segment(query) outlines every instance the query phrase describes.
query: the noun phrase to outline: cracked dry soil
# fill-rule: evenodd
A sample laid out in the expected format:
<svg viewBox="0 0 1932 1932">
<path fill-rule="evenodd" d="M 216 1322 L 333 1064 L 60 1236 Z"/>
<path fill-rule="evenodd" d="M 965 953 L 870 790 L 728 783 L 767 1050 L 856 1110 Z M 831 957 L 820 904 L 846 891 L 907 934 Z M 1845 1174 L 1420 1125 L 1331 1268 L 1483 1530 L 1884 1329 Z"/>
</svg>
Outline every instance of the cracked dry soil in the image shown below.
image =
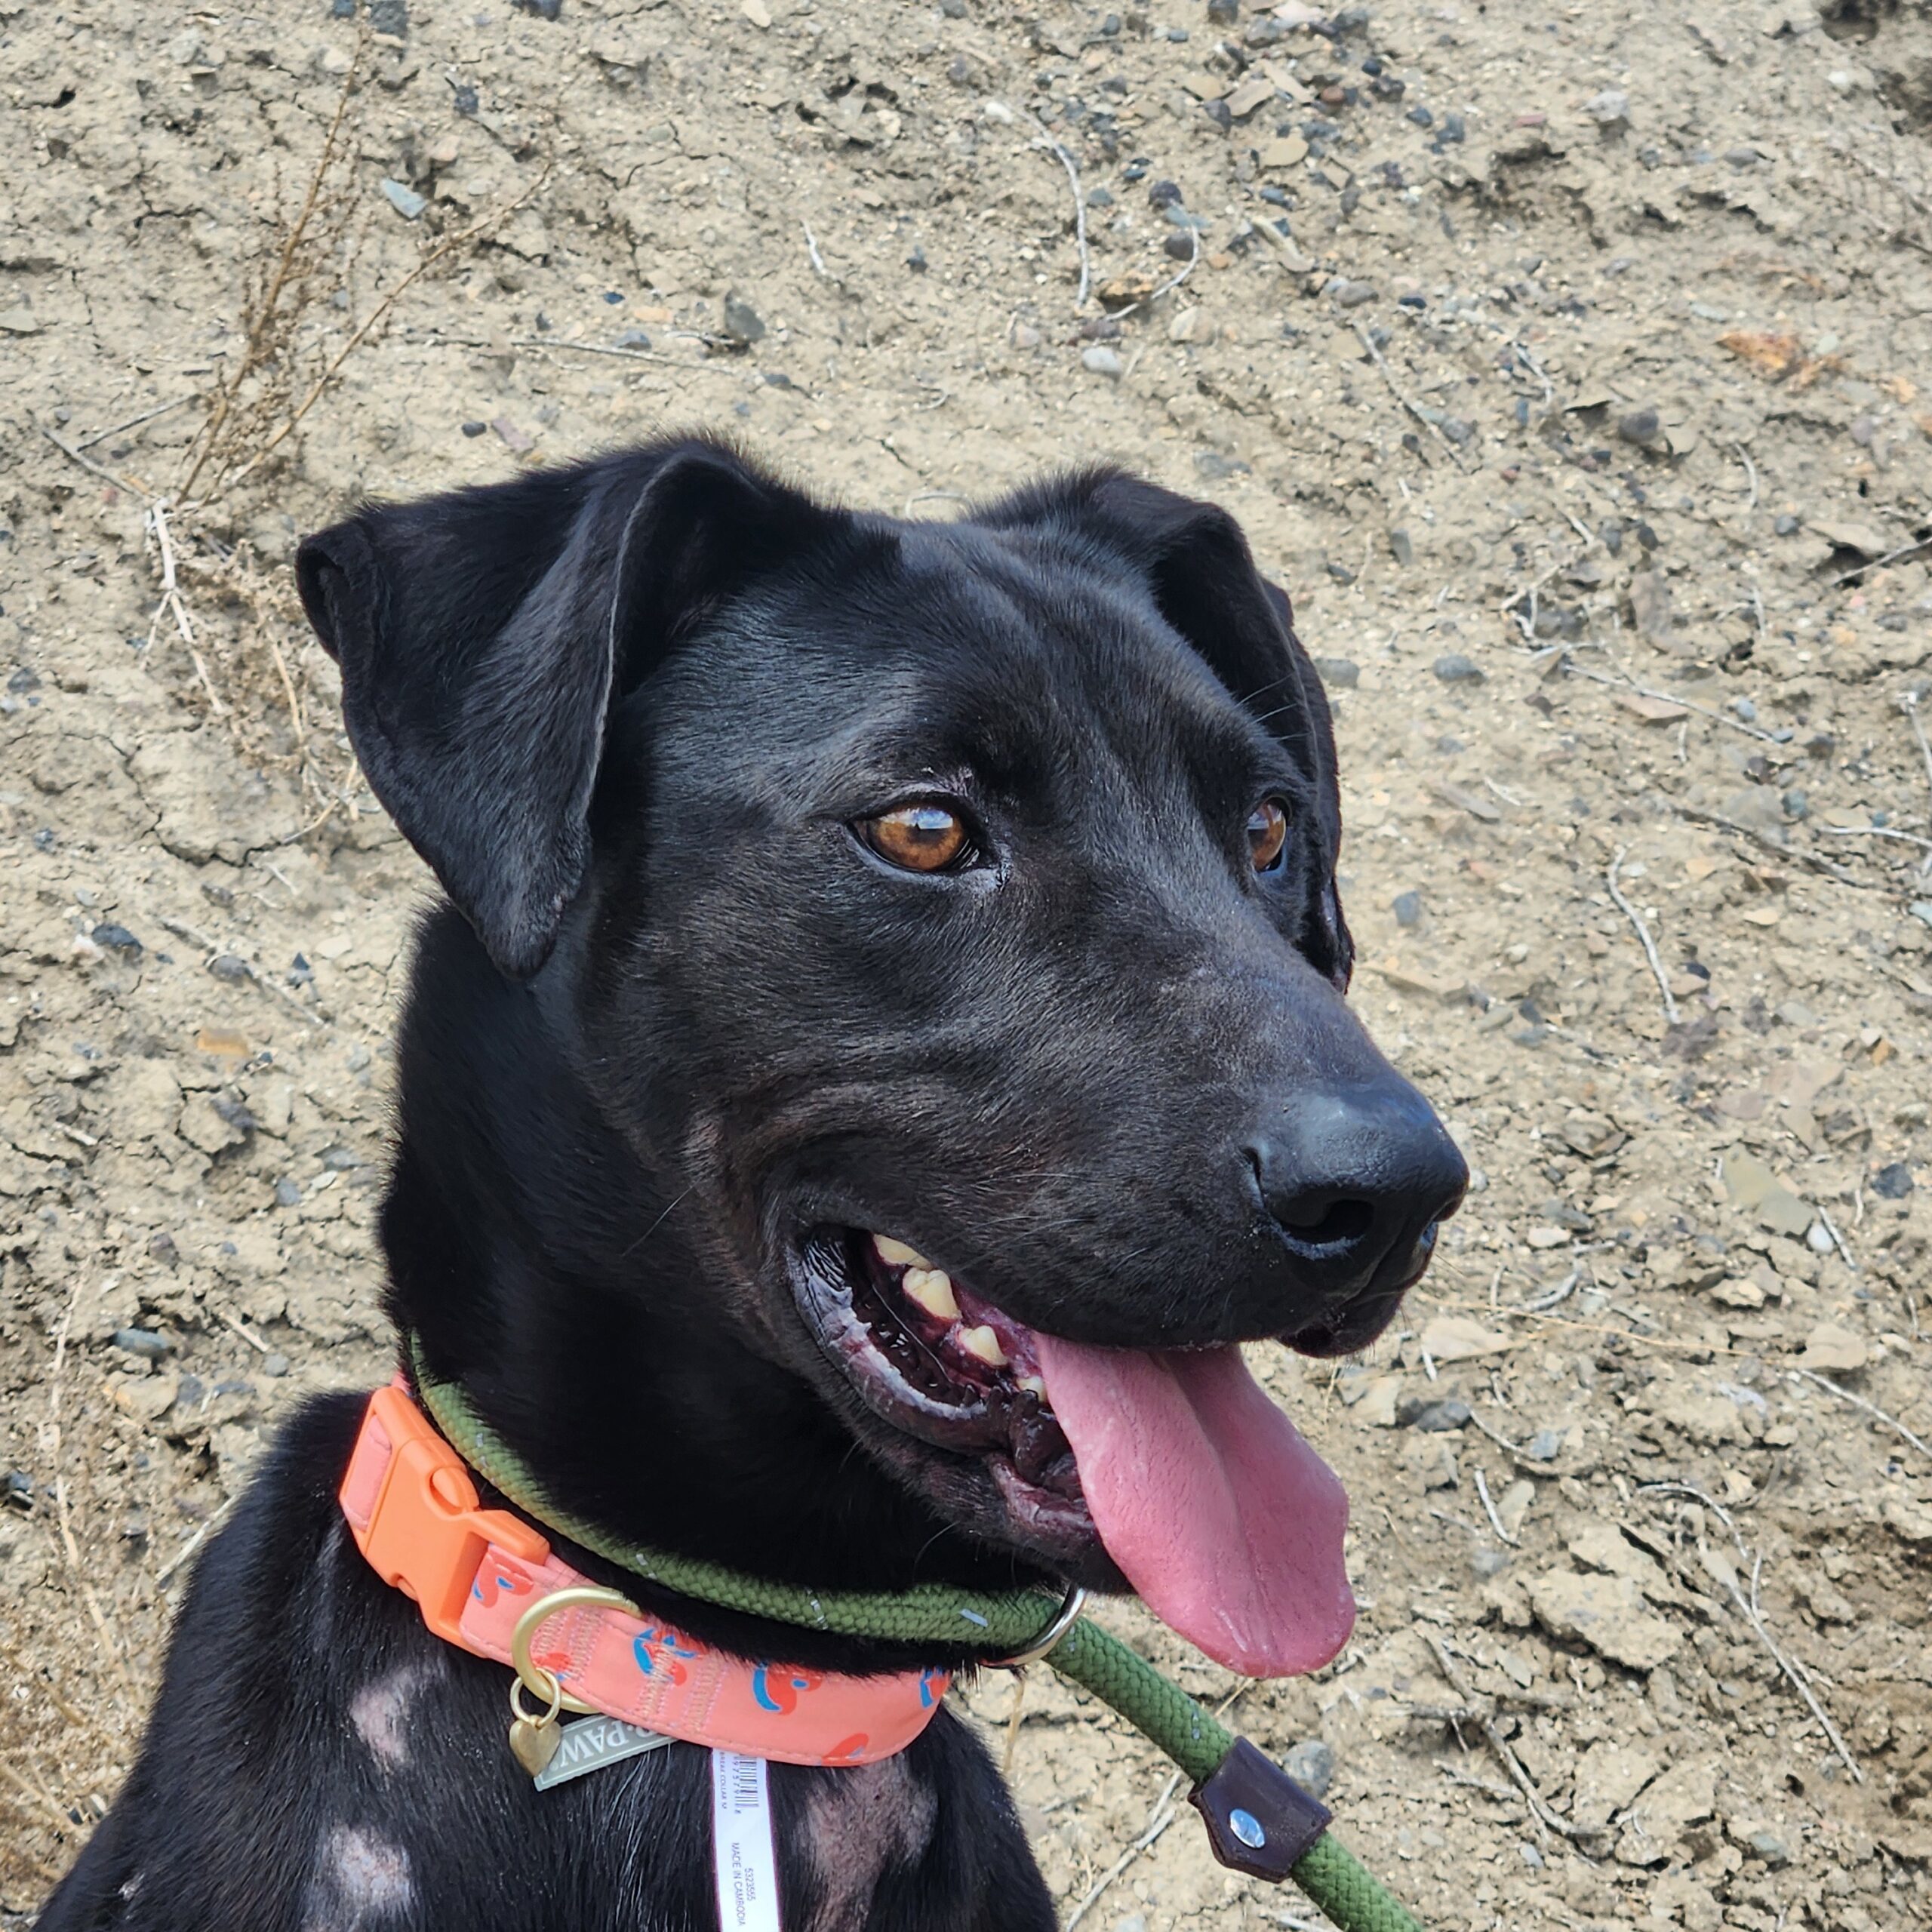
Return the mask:
<svg viewBox="0 0 1932 1932">
<path fill-rule="evenodd" d="M 354 499 L 499 476 L 674 425 L 721 425 L 802 477 L 860 500 L 933 516 L 1051 464 L 1107 457 L 1229 505 L 1292 593 L 1338 708 L 1362 1009 L 1451 1121 L 1481 1179 L 1396 1337 L 1341 1368 L 1274 1357 L 1264 1372 L 1349 1484 L 1361 1621 L 1343 1657 L 1310 1681 L 1242 1690 L 1234 1721 L 1318 1774 L 1352 1841 L 1435 1927 L 1908 1928 L 1932 1922 L 1932 1399 L 1927 1395 L 1932 777 L 1913 708 L 1931 683 L 1932 13 L 1923 0 L 1709 0 L 1699 8 L 1239 7 L 605 0 L 196 11 L 0 1 L 0 1917 L 24 1923 L 124 1773 L 186 1564 L 291 1401 L 384 1373 L 369 1220 L 383 1163 L 389 1031 L 424 875 L 361 786 L 286 580 L 293 540 Z M 1145 1742 L 1035 1672 L 1016 1737 L 1014 1779 L 1065 1915 L 1111 1930 L 1305 1923 L 1300 1905 L 1215 1868 L 1189 1814 L 1159 1830 L 1164 1770 Z M 185 486 L 344 90 L 338 165 L 220 457 Z M 1106 1613 L 1204 1696 L 1236 1688 L 1128 1608 Z M 295 429 L 288 416 L 390 293 L 449 242 L 358 341 Z M 1000 1680 L 969 1700 L 998 1735 L 1014 1692 Z M 1071 165 L 1081 196 L 1094 292 L 1083 306 Z"/>
</svg>

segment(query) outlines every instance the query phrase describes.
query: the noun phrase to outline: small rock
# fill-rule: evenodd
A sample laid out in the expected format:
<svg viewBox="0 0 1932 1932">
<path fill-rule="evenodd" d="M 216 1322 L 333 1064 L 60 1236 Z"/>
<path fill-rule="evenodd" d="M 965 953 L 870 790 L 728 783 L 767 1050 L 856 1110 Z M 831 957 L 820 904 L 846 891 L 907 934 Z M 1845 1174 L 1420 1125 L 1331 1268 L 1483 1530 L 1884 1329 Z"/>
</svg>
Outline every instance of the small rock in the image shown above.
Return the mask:
<svg viewBox="0 0 1932 1932">
<path fill-rule="evenodd" d="M 426 198 L 404 183 L 386 177 L 380 183 L 380 191 L 392 207 L 404 219 L 412 222 L 420 218 L 429 205 Z"/>
<path fill-rule="evenodd" d="M 90 936 L 94 944 L 104 950 L 118 952 L 131 959 L 139 956 L 144 949 L 143 943 L 128 928 L 118 924 L 106 923 L 94 926 Z"/>
<path fill-rule="evenodd" d="M 1578 1759 L 1574 1776 L 1573 1814 L 1577 1823 L 1596 1832 L 1604 1829 L 1614 1815 L 1623 1810 L 1665 1768 L 1665 1759 L 1643 1742 L 1611 1738 L 1594 1743 Z"/>
<path fill-rule="evenodd" d="M 399 38 L 407 38 L 408 32 L 408 15 L 406 0 L 370 0 L 368 11 L 370 29 L 374 32 Z"/>
<path fill-rule="evenodd" d="M 1816 533 L 1838 549 L 1847 549 L 1868 558 L 1875 558 L 1886 553 L 1893 546 L 1885 531 L 1878 525 L 1848 521 L 1815 521 L 1811 527 Z"/>
<path fill-rule="evenodd" d="M 1346 309 L 1358 307 L 1375 300 L 1379 292 L 1375 284 L 1364 281 L 1342 278 L 1330 285 L 1329 291 L 1338 307 Z"/>
<path fill-rule="evenodd" d="M 1629 592 L 1633 619 L 1641 633 L 1653 641 L 1661 641 L 1668 636 L 1672 624 L 1671 594 L 1668 582 L 1660 571 L 1644 571 L 1632 576 Z"/>
<path fill-rule="evenodd" d="M 275 1183 L 274 1198 L 278 1207 L 291 1208 L 299 1204 L 303 1198 L 302 1190 L 298 1183 L 291 1178 L 283 1177 Z"/>
<path fill-rule="evenodd" d="M 480 437 L 486 432 L 488 424 L 481 420 L 465 421 L 460 426 L 461 433 L 466 438 L 474 439 Z"/>
<path fill-rule="evenodd" d="M 1543 1463 L 1553 1462 L 1561 1451 L 1564 1432 L 1546 1428 L 1536 1432 L 1524 1446 L 1523 1453 L 1527 1459 Z"/>
<path fill-rule="evenodd" d="M 1629 103 L 1628 94 L 1619 89 L 1605 89 L 1584 103 L 1583 112 L 1606 130 L 1628 124 Z"/>
<path fill-rule="evenodd" d="M 1755 1216 L 1763 1226 L 1795 1238 L 1803 1238 L 1816 1218 L 1814 1209 L 1787 1187 L 1764 1163 L 1742 1149 L 1734 1149 L 1723 1155 L 1719 1165 L 1720 1180 L 1733 1204 L 1742 1212 Z"/>
<path fill-rule="evenodd" d="M 1331 690 L 1352 690 L 1358 687 L 1361 669 L 1354 661 L 1342 657 L 1316 657 L 1312 660 L 1324 686 Z M 1927 913 L 1932 915 L 1932 903 L 1927 903 Z M 1932 924 L 1932 917 L 1928 917 L 1927 924 Z"/>
<path fill-rule="evenodd" d="M 1643 448 L 1655 444 L 1662 429 L 1659 413 L 1654 408 L 1646 408 L 1623 416 L 1617 423 L 1617 433 L 1623 441 Z"/>
<path fill-rule="evenodd" d="M 1901 1539 L 1915 1545 L 1932 1545 L 1932 1511 L 1905 1496 L 1887 1496 L 1881 1507 L 1880 1516 L 1885 1526 Z"/>
<path fill-rule="evenodd" d="M 1647 1611 L 1639 1584 L 1626 1575 L 1553 1571 L 1528 1583 L 1528 1593 L 1537 1617 L 1555 1636 L 1582 1641 L 1609 1659 L 1632 1669 L 1647 1671 L 1666 1660 L 1682 1646 L 1682 1635 L 1673 1624 Z"/>
<path fill-rule="evenodd" d="M 761 317 L 751 304 L 734 293 L 728 294 L 724 303 L 723 316 L 724 332 L 733 342 L 743 347 L 761 340 L 766 334 L 766 326 Z"/>
<path fill-rule="evenodd" d="M 1399 566 L 1407 568 L 1414 563 L 1414 549 L 1411 538 L 1405 528 L 1395 528 L 1389 532 L 1389 541 L 1391 554 Z"/>
<path fill-rule="evenodd" d="M 1432 666 L 1434 675 L 1444 684 L 1479 684 L 1486 681 L 1486 673 L 1471 658 L 1462 654 L 1453 653 L 1439 656 Z"/>
<path fill-rule="evenodd" d="M 268 1353 L 263 1358 L 261 1365 L 263 1374 L 272 1378 L 278 1379 L 286 1376 L 291 1366 L 288 1357 L 278 1352 Z"/>
<path fill-rule="evenodd" d="M 1094 344 L 1083 350 L 1081 358 L 1082 366 L 1090 371 L 1112 379 L 1118 379 L 1123 373 L 1124 365 L 1116 351 L 1103 344 Z"/>
<path fill-rule="evenodd" d="M 211 976 L 229 983 L 238 983 L 250 977 L 250 970 L 246 961 L 235 955 L 225 953 L 217 955 L 208 962 L 207 970 Z"/>
<path fill-rule="evenodd" d="M 1396 1424 L 1426 1433 L 1448 1432 L 1463 1429 L 1471 1419 L 1472 1411 L 1468 1402 L 1450 1396 L 1431 1401 L 1418 1401 L 1413 1398 L 1398 1406 Z"/>
<path fill-rule="evenodd" d="M 1183 262 L 1192 260 L 1198 251 L 1198 244 L 1193 229 L 1177 229 L 1166 236 L 1163 244 L 1164 252 L 1171 259 Z"/>
<path fill-rule="evenodd" d="M 1211 448 L 1197 451 L 1193 460 L 1198 473 L 1208 481 L 1221 481 L 1235 475 L 1251 473 L 1251 466 L 1241 459 Z"/>
<path fill-rule="evenodd" d="M 1726 1835 L 1750 1856 L 1758 1859 L 1777 1869 L 1790 1863 L 1791 1854 L 1786 1841 L 1772 1827 L 1761 1822 L 1734 1816 L 1725 1821 Z"/>
<path fill-rule="evenodd" d="M 1331 1786 L 1335 1767 L 1335 1752 L 1325 1740 L 1313 1737 L 1297 1741 L 1283 1755 L 1281 1767 L 1309 1795 L 1320 1801 Z"/>
<path fill-rule="evenodd" d="M 1392 908 L 1399 926 L 1405 929 L 1414 928 L 1420 923 L 1423 911 L 1423 900 L 1418 893 L 1411 890 L 1398 895 L 1393 901 Z"/>
<path fill-rule="evenodd" d="M 1471 1317 L 1441 1315 L 1432 1318 L 1422 1331 L 1419 1342 L 1424 1354 L 1438 1364 L 1451 1364 L 1507 1352 L 1510 1346 L 1509 1338 L 1498 1331 L 1488 1329 Z"/>
<path fill-rule="evenodd" d="M 171 1344 L 158 1332 L 137 1327 L 125 1327 L 115 1331 L 112 1339 L 113 1346 L 123 1352 L 142 1361 L 158 1361 L 165 1358 L 171 1351 Z"/>
<path fill-rule="evenodd" d="M 1873 1192 L 1884 1198 L 1895 1200 L 1905 1198 L 1914 1191 L 1915 1181 L 1909 1164 L 1902 1161 L 1890 1164 L 1879 1169 L 1872 1177 L 1872 1185 Z"/>
<path fill-rule="evenodd" d="M 1807 1338 L 1805 1348 L 1800 1358 L 1800 1364 L 1816 1372 L 1855 1373 L 1867 1366 L 1870 1350 L 1863 1337 L 1841 1325 L 1826 1322 L 1813 1329 Z"/>
</svg>

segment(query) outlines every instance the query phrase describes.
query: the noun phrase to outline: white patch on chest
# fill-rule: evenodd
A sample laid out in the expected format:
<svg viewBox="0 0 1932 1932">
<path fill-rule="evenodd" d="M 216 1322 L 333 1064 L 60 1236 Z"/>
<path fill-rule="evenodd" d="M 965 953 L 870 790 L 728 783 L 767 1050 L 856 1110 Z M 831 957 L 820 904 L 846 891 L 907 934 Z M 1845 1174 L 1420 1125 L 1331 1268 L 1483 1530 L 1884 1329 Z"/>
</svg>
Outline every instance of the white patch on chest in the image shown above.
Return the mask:
<svg viewBox="0 0 1932 1932">
<path fill-rule="evenodd" d="M 874 1892 L 888 1868 L 911 1863 L 926 1850 L 935 1820 L 937 1803 L 930 1786 L 910 1775 L 900 1755 L 868 1765 L 838 1769 L 817 1781 L 808 1795 L 804 1814 L 808 1854 L 820 1893 L 820 1904 L 809 1926 L 795 1928 L 795 1932 L 854 1932 L 869 1916 Z"/>
<path fill-rule="evenodd" d="M 303 1932 L 361 1932 L 407 1912 L 414 1897 L 407 1851 L 364 1828 L 337 1824 L 325 1828 L 321 1835 L 305 1900 L 302 1921 Z"/>
<path fill-rule="evenodd" d="M 411 1707 L 422 1690 L 441 1674 L 440 1667 L 414 1663 L 402 1666 L 363 1687 L 350 1700 L 349 1718 L 363 1743 L 386 1772 L 399 1771 L 408 1764 L 410 1742 L 408 1721 Z"/>
</svg>

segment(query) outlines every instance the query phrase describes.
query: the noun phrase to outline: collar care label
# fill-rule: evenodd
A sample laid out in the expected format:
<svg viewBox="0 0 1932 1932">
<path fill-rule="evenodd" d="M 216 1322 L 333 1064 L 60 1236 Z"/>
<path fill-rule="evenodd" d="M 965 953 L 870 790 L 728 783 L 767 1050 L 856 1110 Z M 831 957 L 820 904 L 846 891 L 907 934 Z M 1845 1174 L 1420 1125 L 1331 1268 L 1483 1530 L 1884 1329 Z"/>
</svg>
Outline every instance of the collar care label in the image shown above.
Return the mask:
<svg viewBox="0 0 1932 1932">
<path fill-rule="evenodd" d="M 648 1730 L 608 1715 L 586 1717 L 560 1727 L 555 1754 L 533 1781 L 537 1789 L 542 1792 L 605 1767 L 666 1746 L 675 1740 L 668 1736 Z"/>
<path fill-rule="evenodd" d="M 780 1932 L 776 1854 L 765 1760 L 715 1749 L 712 1753 L 714 1854 L 721 1932 Z"/>
</svg>

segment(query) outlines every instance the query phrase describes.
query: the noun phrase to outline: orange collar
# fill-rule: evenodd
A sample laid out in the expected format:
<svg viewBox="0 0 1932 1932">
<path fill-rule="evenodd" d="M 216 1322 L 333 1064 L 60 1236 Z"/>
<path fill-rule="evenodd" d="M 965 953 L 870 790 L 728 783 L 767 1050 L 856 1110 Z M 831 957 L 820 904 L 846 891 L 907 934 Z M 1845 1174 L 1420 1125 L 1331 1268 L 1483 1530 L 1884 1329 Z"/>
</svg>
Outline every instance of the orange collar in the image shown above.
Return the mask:
<svg viewBox="0 0 1932 1932">
<path fill-rule="evenodd" d="M 555 1557 L 541 1531 L 506 1510 L 481 1509 L 469 1469 L 420 1409 L 401 1379 L 371 1394 L 338 1498 L 358 1546 L 383 1580 L 414 1599 L 432 1633 L 475 1656 L 512 1666 L 549 1707 L 601 1713 L 657 1734 L 758 1758 L 814 1766 L 872 1763 L 904 1749 L 928 1724 L 951 1680 L 940 1669 L 860 1678 L 729 1656 L 639 1611 Z M 562 1591 L 572 1597 L 533 1619 L 530 1613 Z"/>
</svg>

